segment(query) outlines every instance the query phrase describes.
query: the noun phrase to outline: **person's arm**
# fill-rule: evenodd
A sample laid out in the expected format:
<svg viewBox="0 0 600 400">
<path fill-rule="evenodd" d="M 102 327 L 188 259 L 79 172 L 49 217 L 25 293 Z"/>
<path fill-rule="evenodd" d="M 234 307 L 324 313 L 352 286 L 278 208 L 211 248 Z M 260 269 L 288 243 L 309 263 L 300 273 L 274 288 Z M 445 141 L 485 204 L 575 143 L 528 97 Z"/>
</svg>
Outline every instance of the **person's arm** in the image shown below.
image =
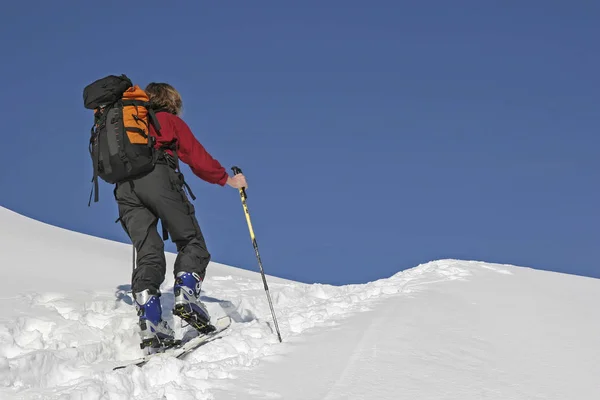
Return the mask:
<svg viewBox="0 0 600 400">
<path fill-rule="evenodd" d="M 178 155 L 181 161 L 185 162 L 190 168 L 195 175 L 207 182 L 224 186 L 230 178 L 226 170 L 216 159 L 212 157 L 204 147 L 195 137 L 186 123 L 178 117 L 173 119 L 173 123 L 178 141 Z"/>
</svg>

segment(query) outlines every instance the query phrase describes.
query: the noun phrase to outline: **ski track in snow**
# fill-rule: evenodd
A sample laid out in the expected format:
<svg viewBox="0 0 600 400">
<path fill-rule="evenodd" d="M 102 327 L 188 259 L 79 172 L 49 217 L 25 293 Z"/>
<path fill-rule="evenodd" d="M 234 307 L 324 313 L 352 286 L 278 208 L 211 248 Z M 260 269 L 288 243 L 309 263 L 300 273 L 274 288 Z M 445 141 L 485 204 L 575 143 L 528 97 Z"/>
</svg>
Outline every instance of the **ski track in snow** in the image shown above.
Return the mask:
<svg viewBox="0 0 600 400">
<path fill-rule="evenodd" d="M 294 349 L 281 357 L 267 358 L 253 370 L 233 371 L 235 380 L 212 390 L 216 400 L 238 400 L 278 399 L 295 400 L 396 399 L 516 400 L 529 399 L 562 400 L 567 399 L 590 400 L 600 399 L 600 388 L 595 379 L 600 373 L 598 338 L 600 331 L 600 313 L 595 305 L 600 299 L 597 280 L 519 268 L 507 268 L 497 265 L 440 261 L 409 271 L 398 282 L 403 288 L 398 294 L 373 301 L 373 310 L 340 319 L 334 328 L 312 330 L 293 339 Z M 438 281 L 442 276 L 447 279 L 446 283 Z"/>
<path fill-rule="evenodd" d="M 337 286 L 314 284 L 268 282 L 284 344 L 279 344 L 273 327 L 272 318 L 260 276 L 254 279 L 232 275 L 212 275 L 210 265 L 202 296 L 214 318 L 228 313 L 234 321 L 222 338 L 192 353 L 182 360 L 156 357 L 143 368 L 132 367 L 112 372 L 117 362 L 139 357 L 136 314 L 129 294 L 123 291 L 87 292 L 72 296 L 52 292 L 30 293 L 6 300 L 15 307 L 13 319 L 0 321 L 0 382 L 2 398 L 49 399 L 211 399 L 210 390 L 221 382 L 235 377 L 235 371 L 253 368 L 264 358 L 281 354 L 287 349 L 286 341 L 309 331 L 334 326 L 341 320 L 356 313 L 373 309 L 381 301 L 390 296 L 408 295 L 428 285 L 469 277 L 468 263 L 449 260 L 430 263 L 397 274 L 392 277 L 360 285 Z M 166 280 L 162 288 L 163 314 L 180 337 L 186 330 L 169 314 L 173 299 L 171 294 L 172 278 Z M 512 273 L 505 269 L 473 262 L 473 267 L 495 268 L 498 273 Z M 339 379 L 342 385 L 349 377 L 342 375 Z"/>
</svg>

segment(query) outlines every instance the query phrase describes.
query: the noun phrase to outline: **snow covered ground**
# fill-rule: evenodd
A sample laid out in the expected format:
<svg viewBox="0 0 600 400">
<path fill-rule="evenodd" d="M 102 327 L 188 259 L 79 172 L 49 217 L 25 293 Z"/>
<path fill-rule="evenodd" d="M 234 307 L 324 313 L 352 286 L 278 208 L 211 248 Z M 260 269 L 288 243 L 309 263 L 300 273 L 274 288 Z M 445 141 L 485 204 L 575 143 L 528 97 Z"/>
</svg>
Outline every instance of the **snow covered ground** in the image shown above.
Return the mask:
<svg viewBox="0 0 600 400">
<path fill-rule="evenodd" d="M 214 317 L 229 314 L 234 322 L 221 339 L 211 343 L 181 360 L 158 356 L 143 368 L 111 369 L 120 362 L 140 356 L 136 327 L 136 316 L 128 286 L 131 269 L 131 246 L 56 228 L 0 208 L 0 354 L 0 399 L 324 399 L 461 399 L 525 399 L 600 400 L 600 280 L 503 265 L 453 260 L 434 261 L 374 282 L 338 287 L 318 284 L 308 285 L 267 276 L 284 343 L 278 342 L 260 274 L 215 263 L 210 264 L 202 297 Z M 169 273 L 163 288 L 163 314 L 181 336 L 188 330 L 170 316 L 172 277 Z M 175 255 L 168 254 L 170 266 Z"/>
</svg>

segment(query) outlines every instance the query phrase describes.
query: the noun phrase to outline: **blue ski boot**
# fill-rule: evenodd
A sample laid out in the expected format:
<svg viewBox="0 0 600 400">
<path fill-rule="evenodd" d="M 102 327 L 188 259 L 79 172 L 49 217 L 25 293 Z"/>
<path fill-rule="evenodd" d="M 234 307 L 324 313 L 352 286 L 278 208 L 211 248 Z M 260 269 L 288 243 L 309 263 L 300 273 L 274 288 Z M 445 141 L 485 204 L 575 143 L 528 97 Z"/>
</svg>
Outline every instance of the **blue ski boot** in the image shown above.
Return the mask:
<svg viewBox="0 0 600 400">
<path fill-rule="evenodd" d="M 179 272 L 176 276 L 174 288 L 175 303 L 173 313 L 193 327 L 201 333 L 209 333 L 215 329 L 210 322 L 210 316 L 206 307 L 199 299 L 200 295 L 202 280 L 197 273 Z"/>
<path fill-rule="evenodd" d="M 141 342 L 140 347 L 143 349 L 147 347 L 156 348 L 172 345 L 174 340 L 174 331 L 171 329 L 166 321 L 162 320 L 162 309 L 160 301 L 160 293 L 153 294 L 147 289 L 141 292 L 135 293 L 135 300 L 137 312 L 139 319 Z"/>
</svg>

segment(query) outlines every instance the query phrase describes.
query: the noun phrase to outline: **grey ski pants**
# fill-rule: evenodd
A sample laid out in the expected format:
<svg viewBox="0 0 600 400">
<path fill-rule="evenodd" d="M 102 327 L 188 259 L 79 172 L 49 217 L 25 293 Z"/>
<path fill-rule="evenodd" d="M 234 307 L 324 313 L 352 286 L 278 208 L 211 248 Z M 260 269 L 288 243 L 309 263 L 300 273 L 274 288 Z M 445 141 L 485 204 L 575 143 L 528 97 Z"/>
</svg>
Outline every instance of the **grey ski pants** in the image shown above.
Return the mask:
<svg viewBox="0 0 600 400">
<path fill-rule="evenodd" d="M 132 289 L 134 293 L 149 289 L 157 293 L 164 280 L 166 272 L 166 262 L 164 252 L 164 242 L 157 229 L 158 219 L 168 232 L 176 246 L 178 252 L 174 265 L 174 274 L 180 271 L 197 272 L 203 279 L 211 256 L 207 250 L 204 238 L 195 215 L 195 209 L 183 189 L 183 179 L 174 169 L 165 164 L 157 164 L 154 170 L 145 176 L 115 185 L 114 194 L 117 202 L 121 224 L 135 246 L 137 254 L 136 266 L 132 274 Z"/>
</svg>

